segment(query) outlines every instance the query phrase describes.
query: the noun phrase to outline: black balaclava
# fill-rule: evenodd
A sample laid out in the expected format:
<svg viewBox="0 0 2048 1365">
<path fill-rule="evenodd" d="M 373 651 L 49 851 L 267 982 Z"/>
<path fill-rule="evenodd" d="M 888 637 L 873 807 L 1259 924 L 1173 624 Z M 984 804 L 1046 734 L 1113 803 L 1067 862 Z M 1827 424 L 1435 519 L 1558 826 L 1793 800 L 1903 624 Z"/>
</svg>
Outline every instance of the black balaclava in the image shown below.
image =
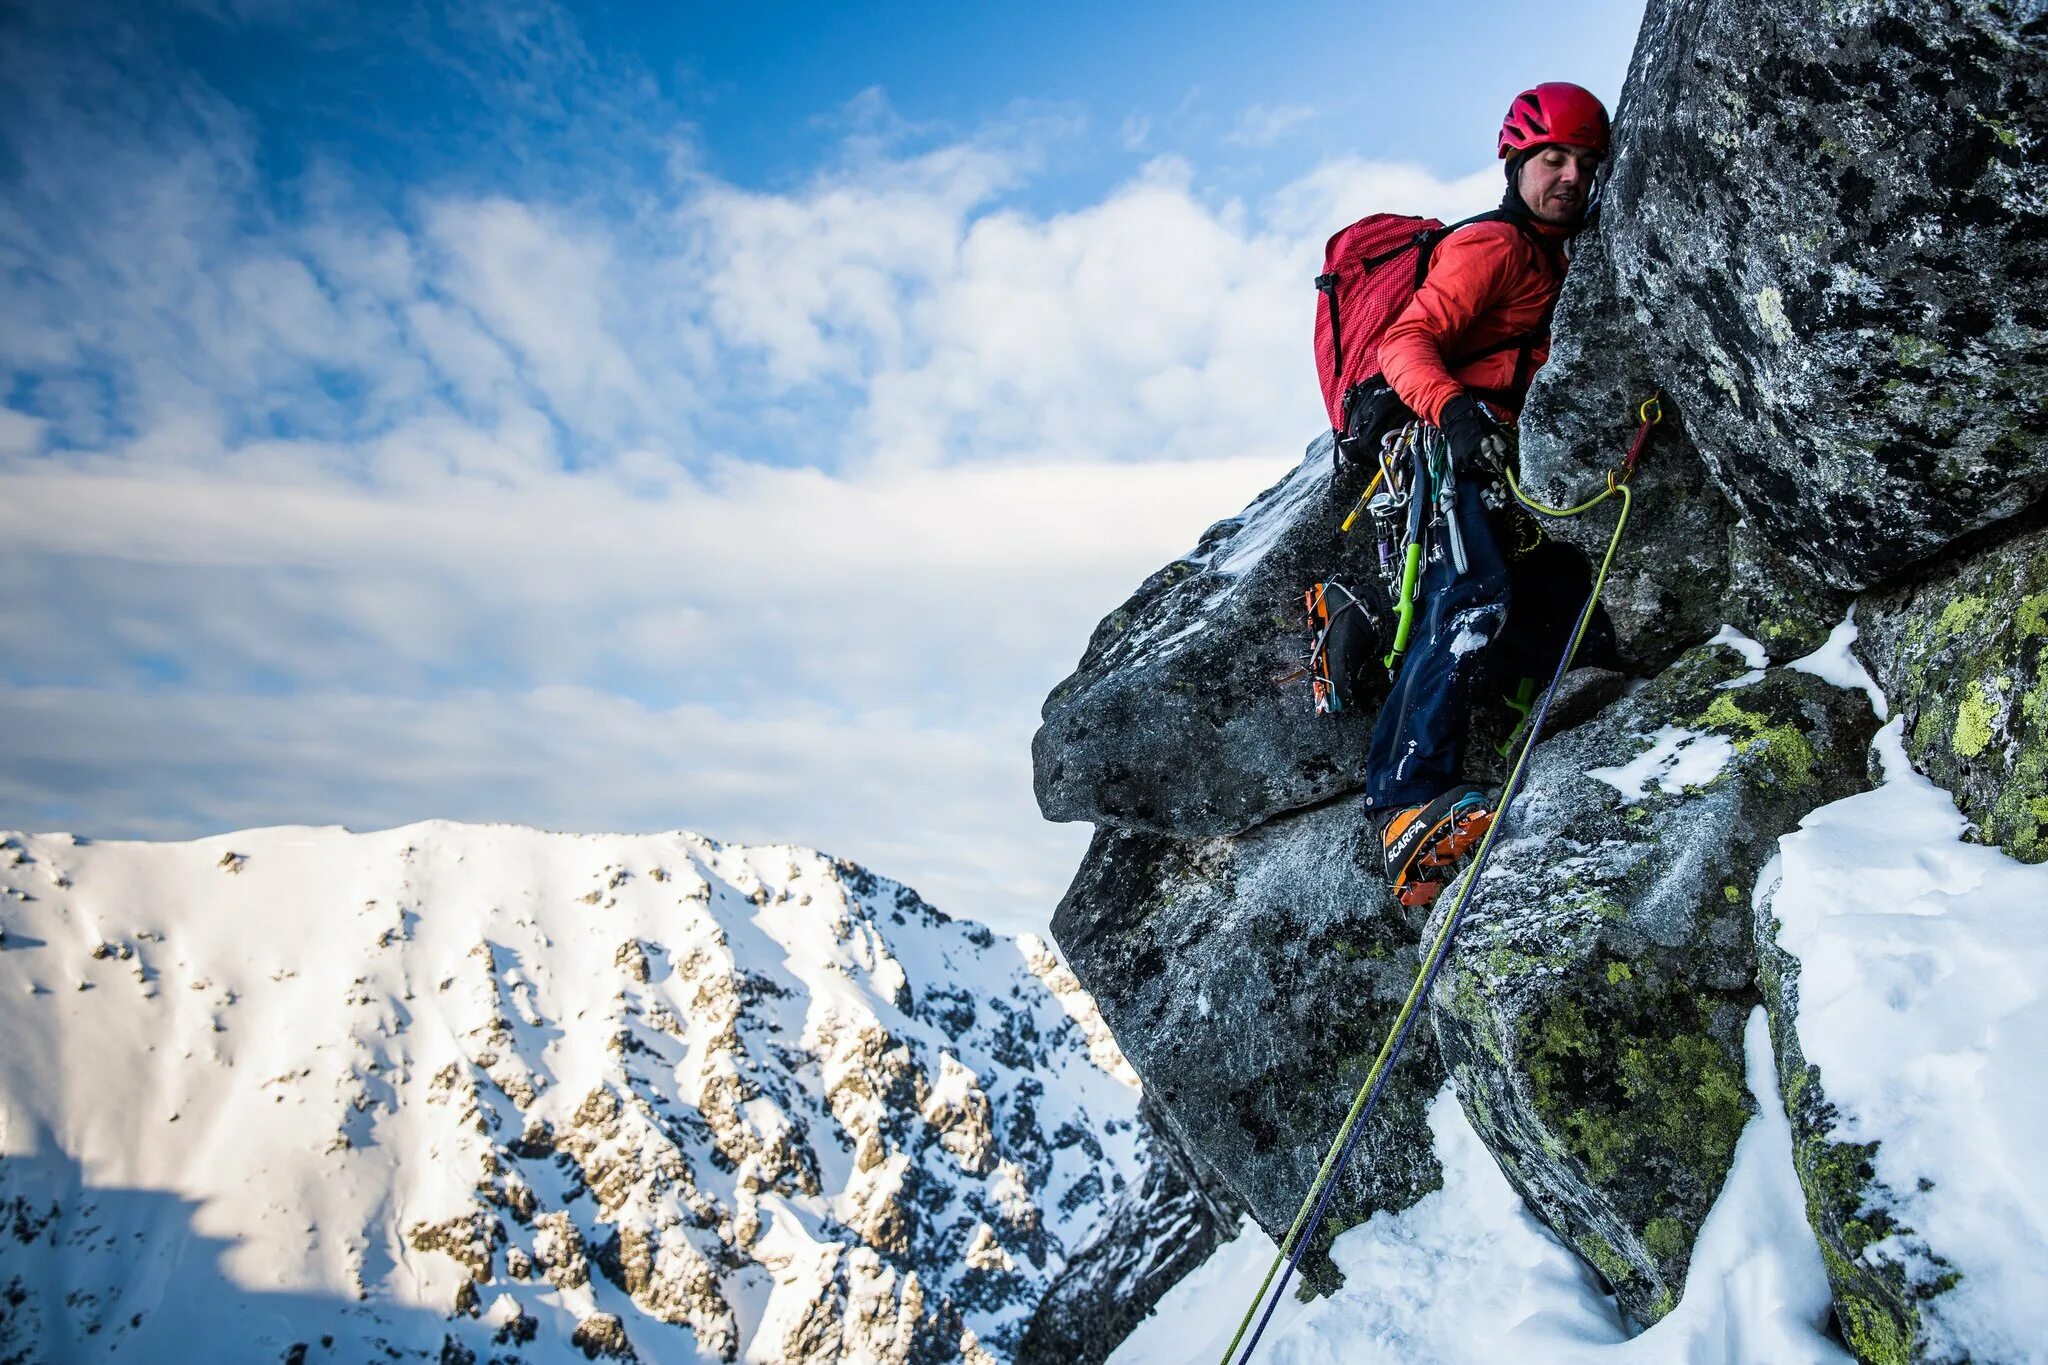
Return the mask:
<svg viewBox="0 0 2048 1365">
<path fill-rule="evenodd" d="M 1524 165 L 1540 148 L 1539 144 L 1518 151 L 1505 162 L 1506 188 L 1500 208 L 1524 218 L 1535 219 L 1520 195 L 1519 186 L 1520 173 Z"/>
</svg>

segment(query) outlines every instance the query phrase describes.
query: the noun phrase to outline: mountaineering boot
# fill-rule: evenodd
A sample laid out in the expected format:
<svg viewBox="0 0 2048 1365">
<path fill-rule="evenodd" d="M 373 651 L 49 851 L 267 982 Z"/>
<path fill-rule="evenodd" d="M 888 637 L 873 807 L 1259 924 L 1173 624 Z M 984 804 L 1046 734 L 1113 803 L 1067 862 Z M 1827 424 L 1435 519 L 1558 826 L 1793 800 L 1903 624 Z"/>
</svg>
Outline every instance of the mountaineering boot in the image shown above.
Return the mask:
<svg viewBox="0 0 2048 1365">
<path fill-rule="evenodd" d="M 1402 905 L 1419 908 L 1431 904 L 1449 882 L 1461 861 L 1482 839 L 1495 817 L 1483 788 L 1467 785 L 1452 788 L 1427 804 L 1403 808 L 1392 813 L 1379 828 L 1389 885 Z"/>
</svg>

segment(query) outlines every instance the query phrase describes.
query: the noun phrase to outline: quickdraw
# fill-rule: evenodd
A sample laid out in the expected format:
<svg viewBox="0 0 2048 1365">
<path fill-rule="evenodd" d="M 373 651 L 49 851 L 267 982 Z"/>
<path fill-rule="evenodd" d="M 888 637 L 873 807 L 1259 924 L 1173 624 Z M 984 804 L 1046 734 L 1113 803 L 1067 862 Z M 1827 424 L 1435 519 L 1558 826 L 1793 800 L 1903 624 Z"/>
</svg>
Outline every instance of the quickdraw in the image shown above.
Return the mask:
<svg viewBox="0 0 2048 1365">
<path fill-rule="evenodd" d="M 1664 419 L 1661 390 L 1655 392 L 1638 407 L 1639 426 L 1625 455 L 1619 481 L 1625 484 L 1631 479 L 1653 431 Z"/>
<path fill-rule="evenodd" d="M 1382 664 L 1391 672 L 1397 670 L 1411 638 L 1424 549 L 1424 535 L 1433 513 L 1439 521 L 1447 521 L 1452 553 L 1462 567 L 1464 551 L 1452 504 L 1454 493 L 1449 452 L 1438 430 L 1419 421 L 1411 421 L 1382 435 L 1378 452 L 1378 469 L 1341 525 L 1340 533 L 1351 532 L 1362 514 L 1369 514 L 1374 527 L 1379 575 L 1395 614 L 1395 632 Z"/>
</svg>

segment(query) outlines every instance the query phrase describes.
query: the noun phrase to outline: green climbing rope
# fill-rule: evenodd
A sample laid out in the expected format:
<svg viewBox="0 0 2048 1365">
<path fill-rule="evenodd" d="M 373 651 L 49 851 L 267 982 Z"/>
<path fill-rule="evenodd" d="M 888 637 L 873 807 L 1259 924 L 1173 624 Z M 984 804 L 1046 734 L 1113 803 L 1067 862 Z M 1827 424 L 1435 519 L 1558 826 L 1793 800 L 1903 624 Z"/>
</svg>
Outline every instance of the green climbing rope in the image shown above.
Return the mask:
<svg viewBox="0 0 2048 1365">
<path fill-rule="evenodd" d="M 1222 1365 L 1230 1365 L 1284 1263 L 1291 1270 L 1299 1260 L 1307 1228 L 1318 1219 L 1329 1190 L 1351 1148 L 1354 1131 L 1369 1108 L 1408 1031 L 1412 1019 L 1442 963 L 1497 833 L 1505 822 L 1507 802 L 1518 789 L 1530 755 L 1540 736 L 1541 710 L 1529 726 L 1505 787 L 1503 804 L 1475 852 L 1472 863 L 1400 1009 L 1325 1158 L 1255 1296 L 1224 1354 Z M 1573 508 L 1553 508 L 1528 497 L 1510 469 L 1504 471 L 1515 498 L 1536 513 L 1557 519 L 1580 516 L 1619 494 L 1622 508 L 1589 594 L 1552 685 L 1552 693 L 1576 656 L 1595 611 L 1632 508 L 1632 495 L 1625 481 L 1610 476 L 1606 490 Z M 1248 1361 L 1271 1310 L 1270 1305 L 1245 1347 L 1243 1361 Z"/>
</svg>

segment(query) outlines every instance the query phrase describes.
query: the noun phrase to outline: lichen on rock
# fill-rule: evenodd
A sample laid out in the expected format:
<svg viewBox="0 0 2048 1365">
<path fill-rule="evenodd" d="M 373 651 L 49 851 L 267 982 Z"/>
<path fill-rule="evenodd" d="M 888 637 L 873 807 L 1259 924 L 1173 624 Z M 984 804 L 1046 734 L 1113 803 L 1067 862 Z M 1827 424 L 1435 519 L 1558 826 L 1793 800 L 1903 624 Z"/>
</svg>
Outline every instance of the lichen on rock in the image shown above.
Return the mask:
<svg viewBox="0 0 2048 1365">
<path fill-rule="evenodd" d="M 1932 1348 L 1922 1324 L 1921 1305 L 1954 1284 L 1954 1271 L 1916 1232 L 1892 1216 L 1893 1196 L 1877 1178 L 1872 1162 L 1876 1143 L 1840 1141 L 1837 1108 L 1828 1100 L 1819 1069 L 1809 1064 L 1798 1041 L 1799 971 L 1797 959 L 1777 947 L 1777 925 L 1771 909 L 1771 888 L 1764 887 L 1754 905 L 1760 988 L 1770 1021 L 1773 1049 L 1793 1140 L 1793 1162 L 1806 1202 L 1806 1219 L 1816 1238 L 1834 1298 L 1836 1321 L 1858 1360 L 1880 1365 L 1964 1365 L 1964 1359 Z"/>
<path fill-rule="evenodd" d="M 1746 893 L 1777 837 L 1817 804 L 1861 789 L 1873 720 L 1864 699 L 1805 674 L 1776 669 L 1748 682 L 1747 662 L 1726 645 L 1703 646 L 1591 723 L 1542 744 L 1533 756 L 1527 798 L 1509 815 L 1429 1007 L 1442 1055 L 1468 1115 L 1512 1182 L 1549 1225 L 1602 1272 L 1633 1319 L 1655 1322 L 1681 1295 L 1694 1238 L 1714 1202 L 1751 1109 L 1743 1079 L 1742 1025 L 1753 1003 L 1754 955 Z"/>
<path fill-rule="evenodd" d="M 2026 863 L 2048 860 L 2048 531 L 2039 531 L 2001 543 L 1946 567 L 1920 583 L 1859 603 L 1857 649 L 1905 726 L 1905 745 L 1916 767 L 1951 792 L 1985 839 Z"/>
<path fill-rule="evenodd" d="M 1605 182 L 1599 251 L 1576 263 L 1559 326 L 1571 329 L 1576 292 L 1622 301 L 1579 347 L 1664 389 L 1714 483 L 1765 544 L 1839 591 L 1892 580 L 1958 540 L 2017 513 L 2048 491 L 2048 317 L 2037 282 L 2048 275 L 2048 142 L 2034 117 L 2048 100 L 2048 65 L 2039 15 L 2029 5 L 1973 4 L 1927 8 L 1889 0 L 1846 6 L 1815 0 L 1756 6 L 1717 0 L 1656 0 L 1649 6 L 1616 119 L 1616 153 Z M 1567 369 L 1549 367 L 1537 386 L 1571 409 Z"/>
</svg>

